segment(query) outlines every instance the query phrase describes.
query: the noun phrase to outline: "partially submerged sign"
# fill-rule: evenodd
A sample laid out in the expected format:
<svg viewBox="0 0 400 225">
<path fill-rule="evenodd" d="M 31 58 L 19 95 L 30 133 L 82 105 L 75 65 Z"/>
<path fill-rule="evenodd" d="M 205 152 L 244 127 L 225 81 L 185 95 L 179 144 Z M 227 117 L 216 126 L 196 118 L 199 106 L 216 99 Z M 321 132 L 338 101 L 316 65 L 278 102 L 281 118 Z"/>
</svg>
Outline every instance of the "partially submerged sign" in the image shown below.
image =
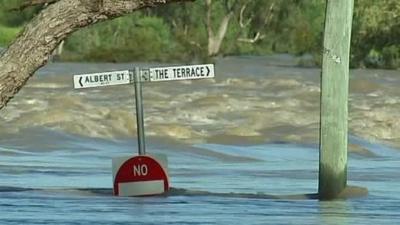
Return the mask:
<svg viewBox="0 0 400 225">
<path fill-rule="evenodd" d="M 113 159 L 114 194 L 120 196 L 139 196 L 161 194 L 169 190 L 169 180 L 167 172 L 167 158 L 162 159 L 153 157 L 146 156 L 142 98 L 142 82 L 174 81 L 179 80 L 187 80 L 213 78 L 215 77 L 214 64 L 201 64 L 199 65 L 173 66 L 171 67 L 159 67 L 147 69 L 136 68 L 133 70 L 128 70 L 87 74 L 74 75 L 73 80 L 75 89 L 116 85 L 135 83 L 135 97 L 138 139 L 138 150 L 139 156 L 124 158 L 117 158 Z"/>
<path fill-rule="evenodd" d="M 74 88 L 77 89 L 84 88 L 97 87 L 115 85 L 127 84 L 131 83 L 131 79 L 132 79 L 130 75 L 131 74 L 129 70 L 124 70 L 122 71 L 105 72 L 99 73 L 86 74 L 74 75 L 73 79 L 74 81 Z"/>
<path fill-rule="evenodd" d="M 114 176 L 114 183 L 113 185 L 114 195 L 121 196 L 141 196 L 161 194 L 169 190 L 169 181 L 167 171 L 165 167 L 155 158 L 151 156 L 145 155 L 138 156 L 132 157 L 120 162 L 119 163 L 119 159 L 113 159 L 113 169 L 118 168 Z"/>
<path fill-rule="evenodd" d="M 149 68 L 147 76 L 144 76 L 145 81 L 147 80 L 152 82 L 159 81 L 168 81 L 181 80 L 200 79 L 213 78 L 215 77 L 214 68 L 214 64 L 202 64 L 198 65 L 177 66 L 173 67 L 167 67 Z"/>
</svg>

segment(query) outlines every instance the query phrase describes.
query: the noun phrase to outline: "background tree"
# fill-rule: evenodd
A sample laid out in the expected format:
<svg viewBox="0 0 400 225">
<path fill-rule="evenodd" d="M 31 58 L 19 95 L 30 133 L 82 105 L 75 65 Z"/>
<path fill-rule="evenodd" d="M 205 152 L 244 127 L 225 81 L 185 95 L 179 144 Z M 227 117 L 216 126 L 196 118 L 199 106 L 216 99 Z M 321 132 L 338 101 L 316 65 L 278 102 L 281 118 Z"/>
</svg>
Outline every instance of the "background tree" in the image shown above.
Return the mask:
<svg viewBox="0 0 400 225">
<path fill-rule="evenodd" d="M 208 56 L 214 56 L 218 54 L 220 50 L 222 42 L 225 37 L 229 25 L 239 4 L 239 0 L 231 0 L 217 1 L 221 4 L 212 4 L 216 2 L 212 0 L 205 0 L 206 14 L 206 21 L 205 23 L 207 31 L 208 39 Z M 221 16 L 219 18 L 211 12 L 215 11 L 222 11 L 222 13 L 217 13 Z"/>
<path fill-rule="evenodd" d="M 108 21 L 77 32 L 66 38 L 65 50 L 61 56 L 61 60 L 80 61 L 110 61 L 114 62 L 127 61 L 181 61 L 190 62 L 194 60 L 201 61 L 209 60 L 210 55 L 263 55 L 273 53 L 285 53 L 301 56 L 305 54 L 313 57 L 301 57 L 299 61 L 301 65 L 314 65 L 320 61 L 325 7 L 325 1 L 315 0 L 207 0 L 200 0 L 190 4 L 163 4 L 161 0 L 146 1 L 142 0 L 103 0 L 105 4 L 130 4 L 134 2 L 152 2 L 163 7 L 150 8 L 113 20 L 108 19 L 128 14 L 124 12 L 118 16 L 111 12 L 84 13 L 97 16 L 90 22 L 82 22 L 89 24 L 104 20 Z M 400 27 L 400 0 L 355 0 L 355 14 L 353 22 L 352 47 L 352 67 L 400 68 L 400 41 L 399 37 Z M 45 5 L 41 4 L 28 7 L 21 11 L 10 11 L 9 8 L 18 8 L 23 2 L 37 3 L 57 0 L 33 0 L 29 1 L 17 0 L 0 0 L 0 52 L 15 38 L 25 24 L 44 8 L 50 8 L 57 3 Z M 87 2 L 93 4 L 100 1 L 77 0 L 73 2 Z M 72 13 L 81 19 L 77 14 L 82 9 L 76 8 Z M 58 40 L 65 37 L 61 34 L 53 40 Z M 78 30 L 79 25 L 67 32 Z M 28 62 L 35 61 L 27 55 Z"/>
</svg>

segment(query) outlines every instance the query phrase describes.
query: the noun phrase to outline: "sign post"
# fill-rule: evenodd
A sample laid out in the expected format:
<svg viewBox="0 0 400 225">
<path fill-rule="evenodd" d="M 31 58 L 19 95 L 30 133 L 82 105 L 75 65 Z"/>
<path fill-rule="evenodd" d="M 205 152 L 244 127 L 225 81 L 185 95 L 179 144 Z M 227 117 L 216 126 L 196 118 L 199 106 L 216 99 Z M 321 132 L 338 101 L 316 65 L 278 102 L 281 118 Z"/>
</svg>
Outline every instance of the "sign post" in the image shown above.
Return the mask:
<svg viewBox="0 0 400 225">
<path fill-rule="evenodd" d="M 142 90 L 141 77 L 140 70 L 139 68 L 135 68 L 134 72 L 135 90 L 136 113 L 137 125 L 138 148 L 138 150 L 139 155 L 145 155 L 146 151 L 145 147 L 145 143 L 144 122 L 143 104 L 142 99 Z"/>
<path fill-rule="evenodd" d="M 164 155 L 151 156 L 146 154 L 144 122 L 142 86 L 142 82 L 172 81 L 206 79 L 215 77 L 214 64 L 202 64 L 200 65 L 192 65 L 168 67 L 161 67 L 145 69 L 135 68 L 132 70 L 128 70 L 87 74 L 75 75 L 73 79 L 75 89 L 108 86 L 134 83 L 137 127 L 138 149 L 138 155 L 134 156 L 113 158 L 112 162 L 113 176 L 113 185 L 114 195 L 121 196 L 144 196 L 161 194 L 169 191 L 169 182 L 167 157 Z"/>
</svg>

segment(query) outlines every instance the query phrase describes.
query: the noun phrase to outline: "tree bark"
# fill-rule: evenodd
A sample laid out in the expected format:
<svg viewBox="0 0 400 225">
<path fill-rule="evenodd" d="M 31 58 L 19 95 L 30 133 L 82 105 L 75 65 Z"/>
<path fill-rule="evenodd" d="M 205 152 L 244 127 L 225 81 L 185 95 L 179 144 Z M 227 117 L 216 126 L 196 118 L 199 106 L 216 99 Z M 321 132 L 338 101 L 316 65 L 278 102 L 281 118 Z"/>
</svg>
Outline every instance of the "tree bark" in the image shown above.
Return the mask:
<svg viewBox="0 0 400 225">
<path fill-rule="evenodd" d="M 0 109 L 2 109 L 24 85 L 37 69 L 45 65 L 54 49 L 70 34 L 79 29 L 95 23 L 124 15 L 140 9 L 175 2 L 192 1 L 194 0 L 59 0 L 41 11 L 23 30 L 16 39 L 0 57 Z"/>
<path fill-rule="evenodd" d="M 10 10 L 24 10 L 26 8 L 37 5 L 41 5 L 54 3 L 55 2 L 60 0 L 29 0 L 27 1 L 26 1 L 19 5 L 19 7 L 12 9 Z"/>
</svg>

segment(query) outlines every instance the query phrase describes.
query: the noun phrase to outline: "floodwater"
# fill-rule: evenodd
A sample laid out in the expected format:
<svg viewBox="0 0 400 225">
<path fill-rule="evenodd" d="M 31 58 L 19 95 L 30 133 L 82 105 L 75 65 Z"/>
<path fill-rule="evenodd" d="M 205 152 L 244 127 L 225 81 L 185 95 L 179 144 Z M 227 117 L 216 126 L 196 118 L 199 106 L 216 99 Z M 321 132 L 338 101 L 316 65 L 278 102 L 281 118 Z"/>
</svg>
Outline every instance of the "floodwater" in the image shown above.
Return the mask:
<svg viewBox="0 0 400 225">
<path fill-rule="evenodd" d="M 349 150 L 349 184 L 368 188 L 368 196 L 352 199 L 323 202 L 313 199 L 284 197 L 296 194 L 312 194 L 317 192 L 318 180 L 318 150 L 320 71 L 315 68 L 297 68 L 293 59 L 287 56 L 267 57 L 233 57 L 218 59 L 216 63 L 216 79 L 208 80 L 150 83 L 144 84 L 143 89 L 147 150 L 148 154 L 164 154 L 168 156 L 168 165 L 172 188 L 168 194 L 161 196 L 130 198 L 112 196 L 111 158 L 135 154 L 137 150 L 133 85 L 72 90 L 72 74 L 156 66 L 160 64 L 95 64 L 53 63 L 40 70 L 0 114 L 0 224 L 308 224 L 398 224 L 400 220 L 400 97 L 400 72 L 381 70 L 352 70 L 350 87 Z"/>
</svg>

